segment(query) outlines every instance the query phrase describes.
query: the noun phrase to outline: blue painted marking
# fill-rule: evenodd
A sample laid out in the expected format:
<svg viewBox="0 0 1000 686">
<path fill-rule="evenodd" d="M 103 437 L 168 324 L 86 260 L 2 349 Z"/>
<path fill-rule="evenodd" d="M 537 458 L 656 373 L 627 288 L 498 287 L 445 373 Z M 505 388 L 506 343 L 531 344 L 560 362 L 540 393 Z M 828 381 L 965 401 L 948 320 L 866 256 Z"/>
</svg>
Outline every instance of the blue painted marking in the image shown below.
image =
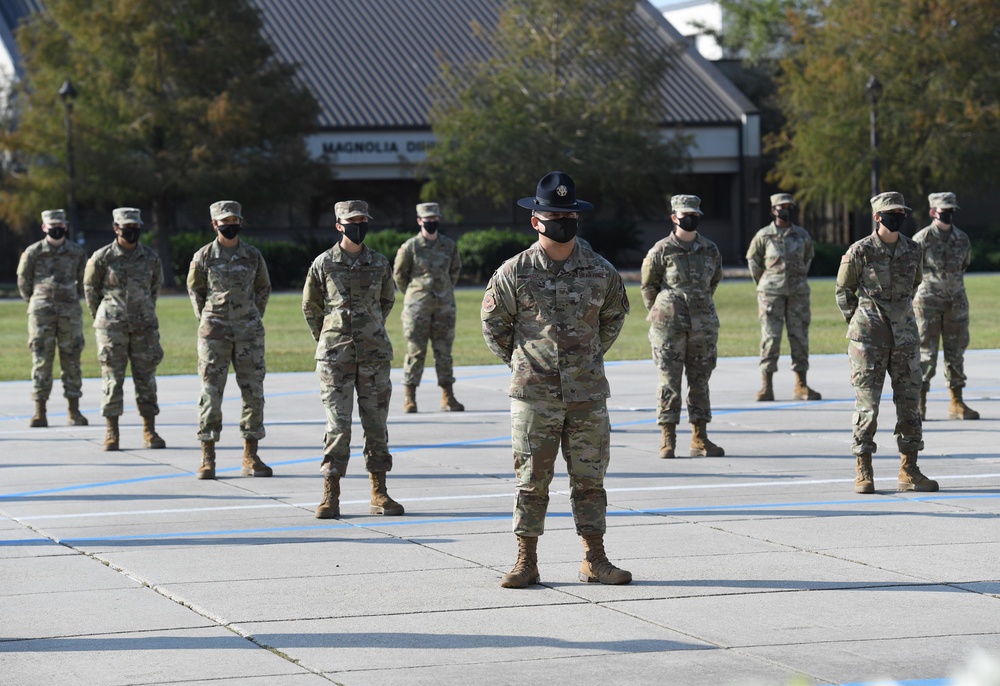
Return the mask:
<svg viewBox="0 0 1000 686">
<path fill-rule="evenodd" d="M 510 514 L 476 517 L 451 517 L 431 519 L 405 518 L 355 524 L 348 523 L 236 530 L 217 530 L 147 534 L 62 539 L 57 542 L 63 544 L 79 544 L 94 542 L 211 537 L 352 528 L 364 529 L 403 526 L 419 526 L 476 522 L 509 521 Z M 630 517 L 686 513 L 700 513 L 802 507 L 829 507 L 846 505 L 853 506 L 880 504 L 901 504 L 913 501 L 940 501 L 974 499 L 1000 499 L 1000 493 L 993 494 L 924 496 L 917 498 L 894 498 L 742 504 L 713 506 L 664 508 L 607 512 L 607 517 Z M 38 545 L 32 541 L 0 540 L 0 546 Z M 568 512 L 551 512 L 546 517 L 570 518 L 573 514 Z"/>
<path fill-rule="evenodd" d="M 949 678 L 943 678 L 941 679 L 923 679 L 899 681 L 858 682 L 844 683 L 839 686 L 952 686 L 955 682 Z"/>
</svg>

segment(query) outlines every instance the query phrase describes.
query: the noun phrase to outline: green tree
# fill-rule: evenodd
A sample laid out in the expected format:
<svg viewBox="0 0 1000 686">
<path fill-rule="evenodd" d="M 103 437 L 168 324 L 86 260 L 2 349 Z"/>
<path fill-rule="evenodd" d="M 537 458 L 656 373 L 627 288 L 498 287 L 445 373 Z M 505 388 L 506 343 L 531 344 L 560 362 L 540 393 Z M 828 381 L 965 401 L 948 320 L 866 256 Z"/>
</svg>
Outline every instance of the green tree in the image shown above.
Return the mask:
<svg viewBox="0 0 1000 686">
<path fill-rule="evenodd" d="M 611 206 L 616 215 L 642 211 L 648 206 L 661 204 L 671 174 L 685 165 L 687 141 L 683 136 L 664 142 L 658 124 L 664 114 L 659 88 L 673 56 L 669 50 L 650 40 L 650 18 L 640 15 L 633 0 L 510 0 L 504 4 L 494 33 L 478 28 L 478 39 L 489 44 L 490 58 L 443 64 L 431 120 L 438 145 L 428 155 L 425 197 L 454 201 L 467 196 L 488 198 L 498 206 L 528 192 L 542 175 L 557 168 L 573 175 L 582 196 Z"/>
<path fill-rule="evenodd" d="M 865 85 L 872 74 L 885 86 L 878 103 L 879 155 L 882 167 L 882 188 L 902 191 L 911 201 L 920 203 L 927 192 L 974 181 L 996 184 L 1000 179 L 996 161 L 1000 146 L 1000 4 L 993 0 L 814 0 L 809 8 L 791 12 L 792 39 L 778 77 L 780 98 L 788 121 L 780 133 L 767 139 L 767 147 L 780 155 L 771 178 L 784 188 L 797 189 L 805 200 L 845 202 L 866 209 L 870 191 L 869 107 Z"/>
<path fill-rule="evenodd" d="M 150 208 L 157 248 L 165 264 L 170 264 L 169 240 L 176 223 L 176 211 L 183 202 L 204 205 L 220 197 L 251 198 L 255 210 L 280 199 L 286 203 L 308 192 L 325 173 L 325 166 L 309 159 L 303 136 L 314 130 L 319 107 L 313 95 L 295 79 L 295 66 L 279 62 L 261 32 L 259 12 L 246 0 L 45 0 L 46 12 L 32 15 L 18 31 L 18 44 L 24 59 L 25 76 L 18 90 L 17 127 L 0 141 L 10 165 L 0 184 L 0 214 L 12 223 L 34 222 L 40 207 L 62 206 L 67 190 L 63 109 L 56 94 L 63 80 L 71 77 L 79 92 L 74 113 L 77 179 L 75 193 L 79 203 L 104 210 L 124 203 Z"/>
</svg>

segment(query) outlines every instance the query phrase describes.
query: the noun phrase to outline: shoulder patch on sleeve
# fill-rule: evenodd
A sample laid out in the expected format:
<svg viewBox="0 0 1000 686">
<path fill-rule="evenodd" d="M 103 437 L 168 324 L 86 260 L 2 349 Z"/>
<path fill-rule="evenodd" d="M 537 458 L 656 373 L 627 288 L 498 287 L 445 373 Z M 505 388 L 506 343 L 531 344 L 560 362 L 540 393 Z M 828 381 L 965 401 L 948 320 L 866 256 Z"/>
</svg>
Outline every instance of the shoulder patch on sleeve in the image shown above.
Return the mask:
<svg viewBox="0 0 1000 686">
<path fill-rule="evenodd" d="M 484 297 L 482 305 L 482 310 L 487 313 L 495 310 L 496 306 L 496 302 L 495 297 L 492 292 L 487 291 Z"/>
<path fill-rule="evenodd" d="M 850 262 L 851 258 L 850 253 L 846 253 L 842 256 L 841 263 L 841 264 L 845 264 Z"/>
</svg>

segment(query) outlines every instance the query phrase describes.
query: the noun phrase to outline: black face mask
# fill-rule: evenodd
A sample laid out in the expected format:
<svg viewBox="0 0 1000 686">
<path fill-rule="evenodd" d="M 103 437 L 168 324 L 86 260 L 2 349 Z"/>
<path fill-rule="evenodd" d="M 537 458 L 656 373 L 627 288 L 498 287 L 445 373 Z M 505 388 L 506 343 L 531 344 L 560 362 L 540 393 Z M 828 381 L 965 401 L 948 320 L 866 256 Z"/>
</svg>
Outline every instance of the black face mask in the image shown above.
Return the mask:
<svg viewBox="0 0 1000 686">
<path fill-rule="evenodd" d="M 699 215 L 687 215 L 678 218 L 678 226 L 685 231 L 696 231 L 699 223 Z"/>
<path fill-rule="evenodd" d="M 879 221 L 887 230 L 894 232 L 898 232 L 903 226 L 906 220 L 906 215 L 901 213 L 880 213 Z"/>
<path fill-rule="evenodd" d="M 48 236 L 54 240 L 59 240 L 65 238 L 67 234 L 67 227 L 63 226 L 52 226 L 47 228 L 46 232 Z"/>
<path fill-rule="evenodd" d="M 951 225 L 953 218 L 953 210 L 950 209 L 946 210 L 938 210 L 938 220 L 943 223 L 947 225 Z"/>
<path fill-rule="evenodd" d="M 777 210 L 776 215 L 777 218 L 785 222 L 791 223 L 794 219 L 794 210 L 790 208 L 782 208 Z"/>
<path fill-rule="evenodd" d="M 231 240 L 239 234 L 241 230 L 241 223 L 234 223 L 232 224 L 219 224 L 218 229 L 220 234 L 227 239 Z"/>
<path fill-rule="evenodd" d="M 359 223 L 350 223 L 342 224 L 344 232 L 348 239 L 357 245 L 362 245 L 368 230 L 369 225 L 368 222 L 363 222 Z"/>
<path fill-rule="evenodd" d="M 574 239 L 577 234 L 578 228 L 578 219 L 570 217 L 564 217 L 557 219 L 544 220 L 539 218 L 539 221 L 545 229 L 544 236 L 558 243 L 566 243 Z"/>
<path fill-rule="evenodd" d="M 141 232 L 141 228 L 137 227 L 124 228 L 120 227 L 121 237 L 128 243 L 133 245 L 137 243 Z"/>
<path fill-rule="evenodd" d="M 439 221 L 425 221 L 423 224 L 423 228 L 427 233 L 432 234 L 436 233 L 438 229 L 439 225 Z"/>
</svg>

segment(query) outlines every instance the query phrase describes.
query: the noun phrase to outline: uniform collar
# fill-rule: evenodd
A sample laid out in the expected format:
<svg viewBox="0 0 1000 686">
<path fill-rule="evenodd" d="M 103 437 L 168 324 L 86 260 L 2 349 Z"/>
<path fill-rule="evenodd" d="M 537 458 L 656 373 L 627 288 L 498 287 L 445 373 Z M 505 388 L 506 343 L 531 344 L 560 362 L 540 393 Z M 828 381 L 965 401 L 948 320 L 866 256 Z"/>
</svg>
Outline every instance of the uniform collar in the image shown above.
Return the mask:
<svg viewBox="0 0 1000 686">
<path fill-rule="evenodd" d="M 248 253 L 247 245 L 244 240 L 240 240 L 235 249 L 234 254 L 235 257 L 246 257 Z M 212 244 L 212 258 L 221 258 L 224 256 L 223 247 L 217 238 Z"/>
<path fill-rule="evenodd" d="M 346 264 L 369 264 L 371 261 L 371 251 L 366 244 L 362 244 L 361 252 L 356 255 L 352 255 L 343 249 L 339 240 L 330 251 L 335 262 Z"/>
<path fill-rule="evenodd" d="M 695 239 L 690 242 L 683 241 L 678 238 L 675 232 L 672 229 L 667 238 L 668 242 L 670 242 L 681 249 L 693 251 L 698 250 L 704 245 L 702 233 L 698 233 Z"/>
<path fill-rule="evenodd" d="M 533 260 L 536 265 L 549 271 L 554 271 L 553 267 L 555 261 L 549 257 L 542 247 L 539 240 L 532 247 L 535 252 Z M 586 266 L 581 254 L 580 244 L 575 243 L 573 250 L 570 255 L 563 264 L 562 271 L 567 272 Z"/>
</svg>

